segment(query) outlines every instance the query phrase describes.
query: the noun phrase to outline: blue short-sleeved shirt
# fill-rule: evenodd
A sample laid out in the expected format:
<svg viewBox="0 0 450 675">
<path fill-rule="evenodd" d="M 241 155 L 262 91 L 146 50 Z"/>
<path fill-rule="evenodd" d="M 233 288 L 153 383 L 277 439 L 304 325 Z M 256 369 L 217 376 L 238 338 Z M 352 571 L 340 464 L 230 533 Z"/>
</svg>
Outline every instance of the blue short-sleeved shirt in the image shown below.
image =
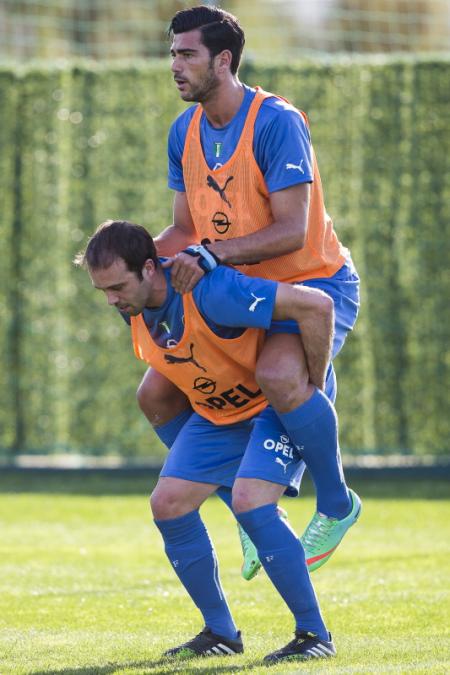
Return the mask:
<svg viewBox="0 0 450 675">
<path fill-rule="evenodd" d="M 304 119 L 295 107 L 280 99 L 271 97 L 263 101 L 255 122 L 253 149 L 256 161 L 263 174 L 269 193 L 278 191 L 300 183 L 313 181 L 310 134 Z M 231 157 L 236 147 L 243 129 L 248 111 L 256 93 L 255 90 L 243 84 L 245 92 L 241 107 L 233 118 L 224 128 L 214 128 L 203 113 L 200 124 L 200 133 L 203 150 L 207 164 L 212 169 L 217 169 Z M 197 106 L 190 107 L 175 120 L 169 132 L 168 145 L 169 166 L 168 177 L 168 184 L 170 188 L 181 192 L 185 191 L 182 166 L 182 159 L 187 131 Z"/>
<path fill-rule="evenodd" d="M 248 327 L 268 329 L 271 323 L 275 302 L 277 282 L 258 278 L 250 278 L 230 267 L 220 266 L 200 279 L 192 292 L 196 305 L 207 324 L 214 333 L 225 339 L 238 337 Z M 184 329 L 184 310 L 182 296 L 173 289 L 170 278 L 170 269 L 164 269 L 167 282 L 167 296 L 162 306 L 154 309 L 145 308 L 143 312 L 144 319 L 154 341 L 161 347 L 175 346 L 181 339 Z M 130 323 L 129 315 L 121 311 L 125 320 Z"/>
</svg>

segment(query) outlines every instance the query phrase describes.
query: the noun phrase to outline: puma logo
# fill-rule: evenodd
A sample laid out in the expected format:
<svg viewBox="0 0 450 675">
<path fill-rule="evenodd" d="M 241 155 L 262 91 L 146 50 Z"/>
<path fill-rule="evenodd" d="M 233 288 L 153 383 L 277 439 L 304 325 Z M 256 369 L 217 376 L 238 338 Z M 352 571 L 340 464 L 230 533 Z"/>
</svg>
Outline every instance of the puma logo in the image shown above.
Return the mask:
<svg viewBox="0 0 450 675">
<path fill-rule="evenodd" d="M 168 364 L 175 364 L 188 363 L 190 362 L 202 371 L 207 372 L 205 368 L 198 363 L 194 357 L 193 352 L 194 345 L 192 342 L 190 345 L 190 357 L 178 357 L 171 354 L 165 354 L 164 357 Z"/>
<path fill-rule="evenodd" d="M 299 162 L 301 163 L 298 165 L 291 163 L 287 163 L 285 167 L 287 170 L 290 169 L 295 169 L 299 170 L 303 175 L 304 173 L 303 164 L 304 160 L 303 159 Z"/>
<path fill-rule="evenodd" d="M 207 185 L 219 194 L 222 200 L 231 208 L 231 204 L 225 194 L 225 191 L 230 181 L 233 180 L 234 176 L 229 176 L 226 180 L 222 189 L 211 175 L 207 175 Z"/>
<path fill-rule="evenodd" d="M 254 312 L 259 302 L 261 302 L 265 300 L 267 298 L 263 297 L 258 297 L 251 293 L 251 294 L 254 299 L 254 303 L 253 301 L 249 307 L 249 311 L 251 312 Z"/>
<path fill-rule="evenodd" d="M 170 328 L 167 322 L 165 321 L 163 321 L 158 324 L 169 334 L 170 334 Z"/>
<path fill-rule="evenodd" d="M 284 462 L 278 457 L 276 457 L 275 462 L 283 466 L 284 474 L 286 474 L 287 467 L 291 462 Z"/>
</svg>

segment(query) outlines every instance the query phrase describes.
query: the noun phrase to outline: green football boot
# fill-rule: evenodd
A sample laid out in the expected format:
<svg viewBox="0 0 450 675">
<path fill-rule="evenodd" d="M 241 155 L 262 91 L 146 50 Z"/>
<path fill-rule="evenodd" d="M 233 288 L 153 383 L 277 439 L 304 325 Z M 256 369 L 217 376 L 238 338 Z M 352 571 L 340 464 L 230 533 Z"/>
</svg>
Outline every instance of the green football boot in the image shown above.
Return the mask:
<svg viewBox="0 0 450 675">
<path fill-rule="evenodd" d="M 248 535 L 242 527 L 238 523 L 238 531 L 244 559 L 241 569 L 241 575 L 245 580 L 249 581 L 255 577 L 261 568 L 261 565 L 256 548 Z M 287 512 L 279 506 L 278 508 L 279 516 L 284 519 L 287 519 Z"/>
<path fill-rule="evenodd" d="M 238 531 L 243 554 L 243 563 L 241 569 L 241 575 L 245 580 L 249 581 L 257 575 L 261 567 L 261 565 L 256 548 L 250 538 L 242 527 L 238 523 Z"/>
<path fill-rule="evenodd" d="M 317 569 L 326 563 L 336 549 L 349 528 L 354 524 L 360 515 L 362 506 L 360 498 L 353 490 L 349 489 L 350 496 L 352 500 L 352 509 L 348 516 L 340 520 L 335 518 L 332 518 L 318 512 L 316 512 L 301 538 L 301 542 L 305 551 L 305 555 L 309 571 L 311 572 Z"/>
</svg>

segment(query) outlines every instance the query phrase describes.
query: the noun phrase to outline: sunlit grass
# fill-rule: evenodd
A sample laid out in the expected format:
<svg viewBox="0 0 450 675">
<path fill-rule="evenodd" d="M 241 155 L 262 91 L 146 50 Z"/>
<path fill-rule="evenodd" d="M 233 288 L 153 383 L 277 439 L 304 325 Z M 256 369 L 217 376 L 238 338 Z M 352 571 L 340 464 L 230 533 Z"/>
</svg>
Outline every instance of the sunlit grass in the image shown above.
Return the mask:
<svg viewBox="0 0 450 675">
<path fill-rule="evenodd" d="M 133 483 L 132 479 L 114 478 L 92 480 L 80 477 L 52 480 L 36 483 L 36 478 L 0 480 L 0 670 L 0 674 L 72 673 L 76 674 L 204 672 L 219 673 L 267 670 L 260 662 L 265 654 L 290 640 L 293 625 L 288 612 L 263 573 L 249 584 L 239 576 L 241 558 L 235 524 L 223 504 L 212 498 L 202 511 L 219 554 L 222 581 L 237 623 L 243 633 L 246 651 L 243 656 L 190 662 L 178 665 L 160 660 L 161 651 L 194 635 L 201 627 L 200 615 L 190 602 L 164 556 L 160 536 L 150 519 L 143 478 Z M 338 657 L 332 661 L 271 667 L 271 673 L 450 673 L 449 606 L 450 500 L 444 499 L 448 485 L 443 482 L 361 483 L 356 486 L 365 503 L 362 517 L 328 565 L 312 575 L 322 608 L 338 650 Z M 314 508 L 310 490 L 308 497 L 285 501 L 292 525 L 301 532 Z"/>
</svg>

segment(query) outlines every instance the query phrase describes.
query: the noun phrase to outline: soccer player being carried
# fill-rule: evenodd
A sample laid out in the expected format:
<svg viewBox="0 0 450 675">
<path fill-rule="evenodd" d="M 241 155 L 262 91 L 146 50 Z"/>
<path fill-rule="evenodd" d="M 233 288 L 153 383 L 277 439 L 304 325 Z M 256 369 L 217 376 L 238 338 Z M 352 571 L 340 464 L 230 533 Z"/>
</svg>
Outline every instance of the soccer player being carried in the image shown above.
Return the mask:
<svg viewBox="0 0 450 675">
<path fill-rule="evenodd" d="M 241 83 L 237 75 L 245 36 L 235 16 L 215 7 L 201 6 L 179 11 L 170 22 L 172 74 L 182 100 L 193 104 L 174 121 L 169 134 L 169 187 L 175 191 L 172 224 L 156 238 L 157 253 L 170 258 L 164 265 L 171 268 L 173 287 L 180 293 L 191 291 L 200 278 L 217 264 L 232 265 L 249 275 L 322 289 L 334 302 L 334 336 L 331 359 L 337 355 L 356 320 L 359 304 L 359 280 L 347 249 L 340 244 L 324 205 L 320 176 L 312 147 L 306 116 L 282 98 Z M 299 446 L 316 488 L 317 510 L 301 538 L 311 572 L 327 561 L 361 510 L 359 497 L 346 486 L 342 470 L 335 408 L 336 382 L 332 362 L 328 364 L 324 391 L 314 384 L 314 376 L 306 359 L 303 328 L 293 321 L 274 321 L 269 328 L 256 365 L 256 380 L 294 443 Z M 138 390 L 138 403 L 163 442 L 169 447 L 192 412 L 187 397 L 158 372 L 149 368 Z M 242 576 L 251 578 L 260 566 L 242 528 L 242 545 L 247 554 Z M 195 252 L 185 249 L 194 242 L 204 246 Z M 257 293 L 252 307 L 259 308 Z"/>
<path fill-rule="evenodd" d="M 303 346 L 311 380 L 307 387 L 309 394 L 322 389 L 333 345 L 333 300 L 319 289 L 249 277 L 227 266 L 219 266 L 199 280 L 192 292 L 182 295 L 173 288 L 170 270 L 158 256 L 153 240 L 145 228 L 125 221 L 106 221 L 90 239 L 85 252 L 76 257 L 76 263 L 86 265 L 94 286 L 105 293 L 108 303 L 118 309 L 130 324 L 135 354 L 179 387 L 189 400 L 193 410 L 172 445 L 151 498 L 153 516 L 163 538 L 168 559 L 204 619 L 205 628 L 191 640 L 166 652 L 167 656 L 178 657 L 235 654 L 243 651 L 242 639 L 232 617 L 220 583 L 214 550 L 198 510 L 202 503 L 219 488 L 232 490 L 232 508 L 237 520 L 253 541 L 265 570 L 295 619 L 295 638 L 264 658 L 268 663 L 290 658 L 306 659 L 328 657 L 336 654 L 332 639 L 324 623 L 310 579 L 301 542 L 277 509 L 277 502 L 284 493 L 296 496 L 303 469 L 303 447 L 290 439 L 279 417 L 262 394 L 254 375 L 258 357 L 264 347 L 265 332 L 274 320 L 294 320 L 301 325 Z"/>
</svg>

